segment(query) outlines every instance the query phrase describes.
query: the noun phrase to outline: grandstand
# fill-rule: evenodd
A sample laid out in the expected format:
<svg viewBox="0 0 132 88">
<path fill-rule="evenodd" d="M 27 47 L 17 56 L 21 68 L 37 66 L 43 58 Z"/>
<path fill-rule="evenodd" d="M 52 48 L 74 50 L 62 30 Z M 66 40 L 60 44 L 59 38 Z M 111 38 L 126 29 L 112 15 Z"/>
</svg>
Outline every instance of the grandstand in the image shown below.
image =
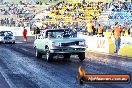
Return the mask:
<svg viewBox="0 0 132 88">
<path fill-rule="evenodd" d="M 27 5 L 15 4 L 12 3 L 6 4 L 7 3 L 0 5 L 0 14 L 1 16 L 0 17 L 1 25 L 8 23 L 3 21 L 10 21 L 10 19 L 13 19 L 15 21 L 16 27 L 17 25 L 21 20 L 21 22 L 25 20 L 29 22 L 29 19 L 33 19 L 33 18 L 36 14 L 41 13 L 44 9 L 45 6 L 43 5 L 33 5 L 35 4 L 31 5 L 33 4 L 26 6 Z M 8 16 L 9 20 L 5 20 Z"/>
<path fill-rule="evenodd" d="M 57 19 L 55 20 L 59 20 L 60 18 L 65 22 L 77 21 L 78 22 L 80 20 L 92 20 L 95 16 L 97 19 L 100 14 L 101 10 L 100 11 L 99 6 L 96 10 L 96 4 L 98 3 L 93 3 L 91 7 L 89 7 L 91 6 L 87 7 L 87 4 L 83 4 L 81 1 L 80 3 L 71 1 L 67 3 L 65 3 L 65 2 L 57 4 L 53 6 L 51 6 L 50 11 L 51 12 L 47 15 L 54 20 Z M 101 9 L 101 6 L 100 7 Z"/>
<path fill-rule="evenodd" d="M 98 20 L 100 22 L 105 25 L 112 25 L 116 22 L 119 22 L 122 27 L 125 21 L 129 23 L 127 24 L 130 25 L 132 21 L 132 7 L 131 2 L 125 2 L 125 6 L 128 6 L 124 8 L 121 7 L 116 9 L 115 9 L 114 5 L 111 5 L 110 8 L 109 8 L 104 11 L 102 11 L 101 15 Z M 121 3 L 118 5 L 120 6 L 123 4 Z"/>
<path fill-rule="evenodd" d="M 22 2 L 31 3 L 33 4 L 37 2 L 48 3 L 50 2 L 49 1 L 49 0 L 1 0 L 1 2 L 6 2 L 13 3 L 11 2 L 16 3 L 18 3 L 22 1 Z M 58 1 L 64 1 L 62 0 L 51 0 L 52 2 L 49 3 L 58 3 L 56 2 Z"/>
<path fill-rule="evenodd" d="M 81 19 L 90 20 L 94 18 L 95 16 L 98 20 L 98 22 L 102 22 L 102 24 L 107 25 L 114 25 L 112 24 L 116 21 L 119 21 L 122 25 L 123 23 L 123 21 L 127 19 L 129 19 L 130 21 L 131 17 L 131 12 L 128 12 L 128 9 L 123 11 L 118 12 L 110 10 L 112 9 L 110 8 L 106 9 L 105 10 L 103 5 L 106 5 L 103 3 L 104 4 L 98 9 L 96 9 L 96 8 L 98 4 L 96 3 L 95 3 L 91 6 L 89 7 L 85 4 L 80 3 L 82 2 L 74 2 L 77 1 L 81 1 L 79 0 L 75 0 L 73 1 L 74 0 L 68 2 L 68 4 L 71 6 L 68 6 L 68 9 L 66 5 L 67 3 L 63 3 L 63 4 L 62 8 L 60 5 L 61 9 L 55 8 L 59 5 L 58 4 L 53 6 L 51 6 L 50 13 L 47 15 L 53 19 L 51 20 L 57 20 L 61 18 L 63 19 L 63 21 L 67 22 L 71 22 L 71 20 L 73 21 L 72 17 L 74 16 L 72 15 L 76 15 L 73 17 L 77 18 L 76 21 L 79 21 Z M 123 17 L 123 20 L 122 18 L 114 19 L 116 18 L 112 19 L 109 17 L 114 14 L 115 15 L 119 14 L 118 15 L 120 14 L 120 17 Z M 74 10 L 73 10 L 75 5 L 78 5 L 76 4 L 80 5 L 79 4 L 82 5 L 82 7 L 77 8 Z M 131 2 L 127 4 L 130 4 L 129 7 L 131 8 Z M 66 11 L 70 9 L 72 11 Z M 126 13 L 127 15 L 127 16 L 125 15 Z"/>
<path fill-rule="evenodd" d="M 18 21 L 19 20 L 24 19 L 28 17 L 31 18 L 30 20 L 36 21 L 34 20 L 38 21 L 38 20 L 44 24 L 58 24 L 62 22 L 63 23 L 66 25 L 70 24 L 68 23 L 74 24 L 74 23 L 84 27 L 87 25 L 85 24 L 86 25 L 81 24 L 84 22 L 86 23 L 90 20 L 92 20 L 101 24 L 104 26 L 108 26 L 113 25 L 117 20 L 122 26 L 124 23 L 124 21 L 128 22 L 128 24 L 131 24 L 132 22 L 132 7 L 131 2 L 125 2 L 125 3 L 128 8 L 126 9 L 115 9 L 115 5 L 119 3 L 117 2 L 112 2 L 113 0 L 97 0 L 94 2 L 91 0 L 85 0 L 86 3 L 83 2 L 83 0 L 66 0 L 64 3 L 63 0 L 52 0 L 52 2 L 49 2 L 49 0 L 23 0 L 23 2 L 31 2 L 32 4 L 27 5 L 29 6 L 21 5 L 19 2 L 22 0 L 15 0 L 17 1 L 11 0 L 2 0 L 0 1 L 7 2 L 13 2 L 19 3 L 19 5 L 18 4 L 17 9 L 21 10 L 23 9 L 29 12 L 28 13 L 28 14 L 25 12 L 21 14 L 19 13 L 18 15 L 13 13 L 9 14 L 6 15 L 1 12 L 0 13 L 0 19 L 7 17 L 12 18 Z M 0 9 L 4 9 L 8 11 L 9 7 L 2 5 L 1 4 Z M 40 5 L 34 4 L 38 1 L 42 1 L 43 5 Z M 39 16 L 39 14 L 40 14 L 44 15 L 39 17 L 38 18 L 34 16 Z M 46 3 L 51 3 L 48 5 L 44 4 Z M 122 0 L 122 2 L 124 1 L 126 0 Z M 121 5 L 123 4 L 118 4 Z M 131 0 L 127 0 L 129 1 Z M 115 0 L 116 1 L 118 0 Z M 48 11 L 45 11 L 46 10 Z"/>
</svg>

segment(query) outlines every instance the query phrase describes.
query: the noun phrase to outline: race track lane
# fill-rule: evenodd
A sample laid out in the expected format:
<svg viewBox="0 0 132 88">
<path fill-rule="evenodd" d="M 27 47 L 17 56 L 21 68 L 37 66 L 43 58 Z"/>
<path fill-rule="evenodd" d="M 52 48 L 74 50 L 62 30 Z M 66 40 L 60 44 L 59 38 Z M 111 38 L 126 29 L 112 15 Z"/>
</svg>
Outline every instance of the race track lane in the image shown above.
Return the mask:
<svg viewBox="0 0 132 88">
<path fill-rule="evenodd" d="M 77 71 L 77 68 L 81 65 L 85 68 L 88 74 L 132 74 L 132 60 L 127 60 L 119 58 L 105 57 L 100 57 L 90 53 L 91 54 L 87 54 L 88 57 L 83 61 L 85 62 L 79 62 L 78 58 L 72 57 L 70 60 L 66 61 L 60 60 L 56 60 L 53 62 L 49 63 L 44 60 L 45 59 L 39 60 L 38 61 L 35 57 L 35 53 L 33 47 L 33 43 L 29 42 L 31 43 L 22 43 L 11 45 L 13 44 L 1 44 L 0 47 L 0 71 L 2 71 L 6 76 L 5 75 L 6 78 L 4 79 L 8 79 L 10 84 L 8 85 L 13 85 L 10 87 L 23 88 L 69 88 L 132 88 L 132 82 L 129 84 L 88 84 L 80 85 L 77 83 L 76 82 L 75 76 Z"/>
</svg>

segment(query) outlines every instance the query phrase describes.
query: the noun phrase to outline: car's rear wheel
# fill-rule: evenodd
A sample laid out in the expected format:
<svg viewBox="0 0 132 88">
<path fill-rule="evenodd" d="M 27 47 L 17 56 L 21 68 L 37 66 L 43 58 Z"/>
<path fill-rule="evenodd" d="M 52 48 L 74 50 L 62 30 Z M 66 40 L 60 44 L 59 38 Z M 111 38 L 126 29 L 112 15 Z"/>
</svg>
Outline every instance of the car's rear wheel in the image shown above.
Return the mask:
<svg viewBox="0 0 132 88">
<path fill-rule="evenodd" d="M 42 54 L 35 48 L 35 54 L 37 58 L 37 59 L 41 59 L 42 58 Z"/>
<path fill-rule="evenodd" d="M 85 52 L 82 52 L 81 54 L 80 52 L 78 56 L 81 61 L 83 61 L 85 58 Z"/>
<path fill-rule="evenodd" d="M 45 52 L 46 50 L 46 58 L 47 62 L 51 62 L 53 58 L 52 54 L 50 52 L 49 47 L 46 47 Z"/>
</svg>

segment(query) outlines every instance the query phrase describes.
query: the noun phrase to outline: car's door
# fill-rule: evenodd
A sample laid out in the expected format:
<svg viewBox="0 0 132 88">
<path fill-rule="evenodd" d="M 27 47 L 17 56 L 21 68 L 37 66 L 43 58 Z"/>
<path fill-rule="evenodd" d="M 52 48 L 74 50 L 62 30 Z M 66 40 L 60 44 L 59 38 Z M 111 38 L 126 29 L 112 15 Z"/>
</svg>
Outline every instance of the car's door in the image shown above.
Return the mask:
<svg viewBox="0 0 132 88">
<path fill-rule="evenodd" d="M 41 31 L 43 32 L 40 32 L 40 33 L 36 40 L 35 41 L 35 45 L 38 50 L 43 53 L 45 50 L 45 44 L 46 40 L 45 36 L 45 32 Z"/>
</svg>

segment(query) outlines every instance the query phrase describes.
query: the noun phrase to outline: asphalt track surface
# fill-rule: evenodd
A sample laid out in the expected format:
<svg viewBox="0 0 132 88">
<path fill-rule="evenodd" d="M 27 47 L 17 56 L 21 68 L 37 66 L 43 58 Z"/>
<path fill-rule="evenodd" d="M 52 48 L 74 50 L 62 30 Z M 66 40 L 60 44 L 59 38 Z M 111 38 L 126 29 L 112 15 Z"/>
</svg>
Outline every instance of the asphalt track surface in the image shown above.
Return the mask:
<svg viewBox="0 0 132 88">
<path fill-rule="evenodd" d="M 31 38 L 27 40 L 29 41 L 27 42 L 23 42 L 19 39 L 18 38 L 16 44 L 0 44 L 0 68 L 1 78 L 3 77 L 5 81 L 5 82 L 1 80 L 0 83 L 0 87 L 3 88 L 132 88 L 132 82 L 131 82 L 127 84 L 85 84 L 81 85 L 76 82 L 76 76 L 77 70 L 80 65 L 84 67 L 86 70 L 87 74 L 130 74 L 132 78 L 132 59 L 130 58 L 123 58 L 109 55 L 98 54 L 96 53 L 86 52 L 86 59 L 82 62 L 80 62 L 78 58 L 74 56 L 71 57 L 70 60 L 64 60 L 58 59 L 60 60 L 55 60 L 49 64 L 44 58 L 40 60 L 36 59 L 35 54 L 35 52 L 33 48 L 33 38 Z"/>
</svg>

